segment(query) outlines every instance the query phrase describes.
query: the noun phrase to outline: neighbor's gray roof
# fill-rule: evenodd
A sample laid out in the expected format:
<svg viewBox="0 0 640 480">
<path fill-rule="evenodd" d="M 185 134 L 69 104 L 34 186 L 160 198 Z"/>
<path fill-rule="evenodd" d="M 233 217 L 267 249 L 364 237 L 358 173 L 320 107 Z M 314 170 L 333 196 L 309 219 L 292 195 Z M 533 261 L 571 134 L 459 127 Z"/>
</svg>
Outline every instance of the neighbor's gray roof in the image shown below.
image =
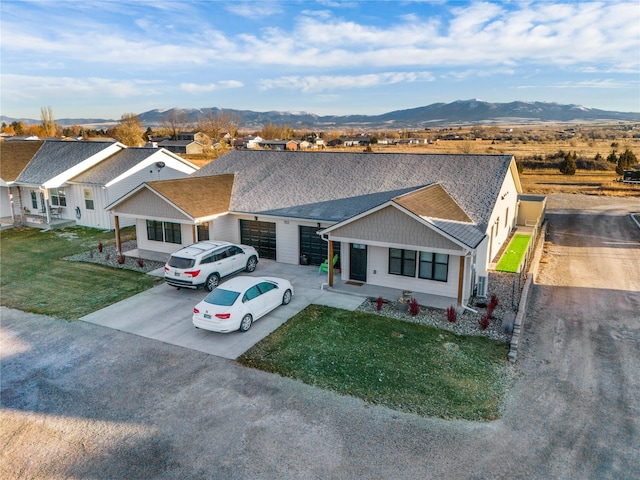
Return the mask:
<svg viewBox="0 0 640 480">
<path fill-rule="evenodd" d="M 133 148 L 129 147 L 109 157 L 93 167 L 70 180 L 79 183 L 105 185 L 110 181 L 134 167 L 149 157 L 159 152 L 159 148 L 148 148 L 144 147 L 138 148 Z"/>
<path fill-rule="evenodd" d="M 77 165 L 88 158 L 113 145 L 116 142 L 103 142 L 45 141 L 29 163 L 20 174 L 16 181 L 18 183 L 41 185 L 51 179 Z"/>
<path fill-rule="evenodd" d="M 440 219 L 431 219 L 435 226 L 474 248 L 484 236 L 491 213 L 512 159 L 512 155 L 447 155 L 387 153 L 282 152 L 234 150 L 204 166 L 191 176 L 203 176 L 230 173 L 236 173 L 230 207 L 230 211 L 301 218 L 327 222 L 340 222 L 418 188 L 439 183 L 471 219 L 472 224 Z"/>
</svg>

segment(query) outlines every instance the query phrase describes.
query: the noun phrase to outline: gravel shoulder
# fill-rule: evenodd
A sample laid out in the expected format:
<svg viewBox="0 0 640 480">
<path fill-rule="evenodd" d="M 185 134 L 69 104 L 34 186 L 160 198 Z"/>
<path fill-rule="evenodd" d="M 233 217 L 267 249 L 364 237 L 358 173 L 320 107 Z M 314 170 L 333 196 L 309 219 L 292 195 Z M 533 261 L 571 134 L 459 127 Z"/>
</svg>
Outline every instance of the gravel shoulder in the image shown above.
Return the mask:
<svg viewBox="0 0 640 480">
<path fill-rule="evenodd" d="M 549 231 L 537 282 L 533 287 L 517 366 L 518 378 L 510 393 L 502 420 L 484 423 L 424 418 L 370 405 L 290 380 L 239 366 L 235 362 L 82 322 L 71 322 L 0 308 L 0 401 L 0 463 L 4 478 L 140 478 L 327 479 L 504 478 L 633 479 L 640 468 L 640 232 L 628 216 L 631 211 L 640 212 L 640 199 L 616 199 L 575 195 L 552 195 L 548 203 Z"/>
</svg>

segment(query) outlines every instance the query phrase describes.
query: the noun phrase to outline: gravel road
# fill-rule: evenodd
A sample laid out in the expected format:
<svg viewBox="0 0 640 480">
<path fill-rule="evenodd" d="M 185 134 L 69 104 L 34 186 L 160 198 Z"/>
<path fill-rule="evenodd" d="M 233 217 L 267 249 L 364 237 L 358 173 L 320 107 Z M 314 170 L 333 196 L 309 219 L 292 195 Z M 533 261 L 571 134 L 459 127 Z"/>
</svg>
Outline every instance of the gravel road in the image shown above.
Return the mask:
<svg viewBox="0 0 640 480">
<path fill-rule="evenodd" d="M 394 412 L 273 375 L 238 366 L 235 362 L 78 321 L 68 322 L 1 308 L 0 472 L 4 478 L 304 479 L 405 479 L 428 478 L 463 479 L 638 479 L 640 458 L 640 232 L 627 213 L 640 210 L 640 199 L 618 199 L 557 194 L 549 198 L 549 233 L 536 286 L 532 290 L 518 362 L 518 378 L 509 395 L 503 419 L 487 423 L 441 420 Z"/>
</svg>

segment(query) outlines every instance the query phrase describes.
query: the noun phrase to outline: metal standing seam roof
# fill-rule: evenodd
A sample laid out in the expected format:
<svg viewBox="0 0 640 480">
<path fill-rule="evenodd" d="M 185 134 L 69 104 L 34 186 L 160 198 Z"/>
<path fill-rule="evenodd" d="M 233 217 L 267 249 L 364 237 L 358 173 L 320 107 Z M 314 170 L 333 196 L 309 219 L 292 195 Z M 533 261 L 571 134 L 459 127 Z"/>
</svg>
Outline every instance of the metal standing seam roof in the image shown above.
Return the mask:
<svg viewBox="0 0 640 480">
<path fill-rule="evenodd" d="M 40 185 L 75 166 L 94 155 L 118 142 L 84 142 L 66 141 L 45 141 L 29 163 L 20 174 L 15 182 L 19 183 Z"/>
<path fill-rule="evenodd" d="M 345 220 L 409 192 L 438 183 L 472 222 L 466 224 L 446 219 L 433 219 L 432 223 L 470 246 L 476 246 L 485 234 L 490 216 L 512 159 L 512 155 L 472 155 L 381 153 L 281 152 L 234 150 L 206 165 L 190 176 L 197 177 L 227 173 L 236 173 L 230 211 L 300 218 L 335 223 Z M 428 217 L 425 211 L 420 211 L 421 216 Z"/>
</svg>

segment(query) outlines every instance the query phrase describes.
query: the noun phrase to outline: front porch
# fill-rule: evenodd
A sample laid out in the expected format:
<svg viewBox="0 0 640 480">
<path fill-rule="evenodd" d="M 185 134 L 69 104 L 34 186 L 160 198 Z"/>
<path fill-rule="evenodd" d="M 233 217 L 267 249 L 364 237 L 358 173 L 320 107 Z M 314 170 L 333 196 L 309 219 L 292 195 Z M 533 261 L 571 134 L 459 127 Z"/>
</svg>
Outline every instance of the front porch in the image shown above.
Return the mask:
<svg viewBox="0 0 640 480">
<path fill-rule="evenodd" d="M 8 217 L 0 218 L 0 229 L 9 229 L 18 226 L 43 229 L 43 230 L 64 228 L 74 226 L 77 224 L 74 220 L 54 218 L 52 218 L 48 224 L 47 221 L 46 216 L 37 214 L 27 214 L 23 216 L 14 218 Z"/>
<path fill-rule="evenodd" d="M 347 280 L 342 280 L 336 272 L 334 278 L 333 287 L 328 287 L 325 282 L 323 285 L 327 290 L 345 294 L 354 295 L 365 298 L 375 298 L 382 297 L 385 301 L 394 302 L 401 298 L 404 290 L 400 288 L 397 289 L 373 285 Z M 446 310 L 450 305 L 456 306 L 458 301 L 454 298 L 417 292 L 413 292 L 409 295 L 416 299 L 421 306 L 436 308 Z M 326 283 L 326 274 L 321 276 Z"/>
</svg>

